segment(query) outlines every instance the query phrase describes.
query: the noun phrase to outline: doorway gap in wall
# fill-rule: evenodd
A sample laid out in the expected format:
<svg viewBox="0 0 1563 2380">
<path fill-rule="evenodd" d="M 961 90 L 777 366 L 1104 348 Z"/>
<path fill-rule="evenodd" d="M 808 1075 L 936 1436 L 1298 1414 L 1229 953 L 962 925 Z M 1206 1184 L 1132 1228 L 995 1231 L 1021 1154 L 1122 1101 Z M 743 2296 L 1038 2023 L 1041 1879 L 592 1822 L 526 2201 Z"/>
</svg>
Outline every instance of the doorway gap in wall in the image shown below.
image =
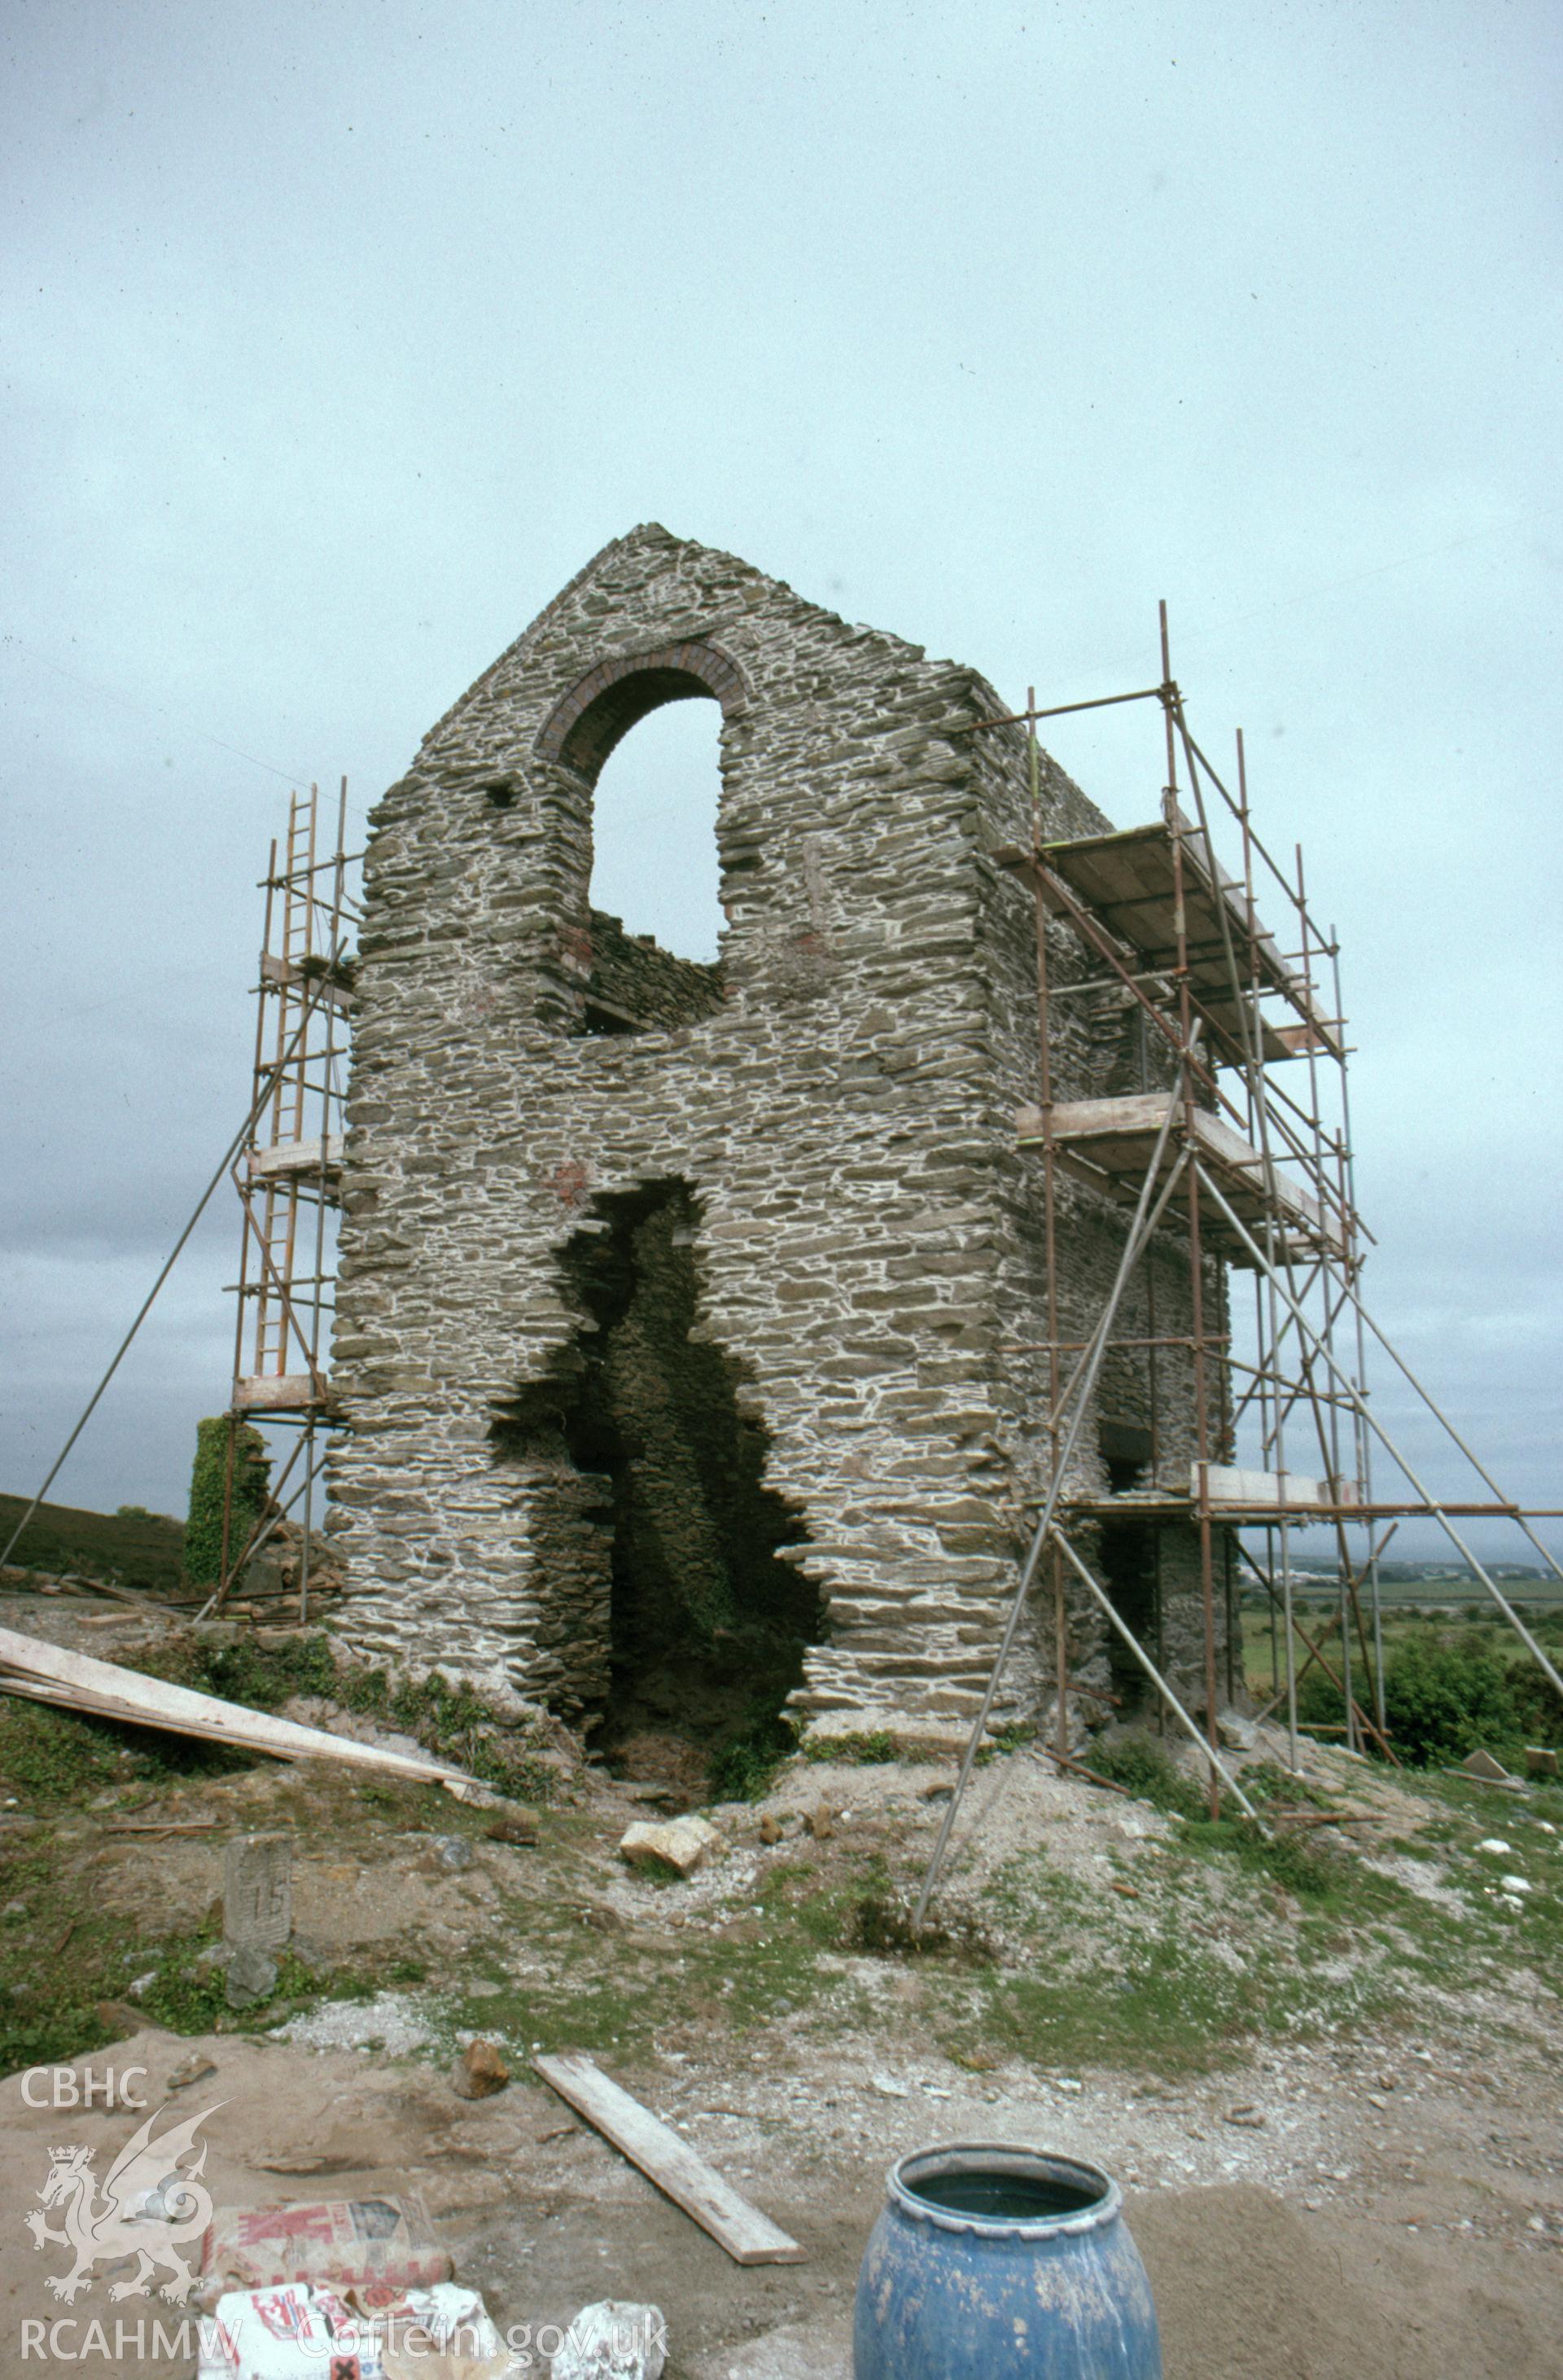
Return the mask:
<svg viewBox="0 0 1563 2380">
<path fill-rule="evenodd" d="M 591 1219 L 560 1252 L 562 1284 L 581 1325 L 536 1381 L 521 1387 L 491 1430 L 496 1456 L 550 1471 L 561 1542 L 551 1548 L 545 1512 L 538 1544 L 545 1598 L 552 1562 L 574 1609 L 594 1604 L 606 1616 L 606 1683 L 593 1714 L 593 1742 L 619 1775 L 665 1786 L 671 1803 L 703 1802 L 790 1741 L 782 1715 L 789 1693 L 803 1681 L 805 1650 L 825 1633 L 820 1597 L 795 1560 L 808 1541 L 802 1515 L 766 1482 L 769 1435 L 755 1413 L 744 1369 L 700 1329 L 700 1204 L 687 1182 L 672 1177 L 594 1199 Z"/>
</svg>

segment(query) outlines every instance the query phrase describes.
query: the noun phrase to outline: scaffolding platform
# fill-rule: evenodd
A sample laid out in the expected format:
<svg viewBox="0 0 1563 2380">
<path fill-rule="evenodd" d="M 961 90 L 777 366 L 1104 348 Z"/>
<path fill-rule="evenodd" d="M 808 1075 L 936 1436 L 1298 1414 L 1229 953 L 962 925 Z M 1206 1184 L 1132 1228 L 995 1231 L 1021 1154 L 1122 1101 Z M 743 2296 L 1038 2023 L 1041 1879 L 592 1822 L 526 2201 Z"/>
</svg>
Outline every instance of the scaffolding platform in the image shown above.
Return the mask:
<svg viewBox="0 0 1563 2380">
<path fill-rule="evenodd" d="M 237 1378 L 233 1383 L 232 1408 L 236 1413 L 294 1415 L 322 1415 L 330 1411 L 330 1384 L 324 1375 L 298 1374 L 268 1374 Z"/>
<path fill-rule="evenodd" d="M 1385 1694 L 1380 1561 L 1401 1518 L 1436 1522 L 1560 1696 L 1563 1673 L 1454 1524 L 1464 1518 L 1515 1524 L 1556 1580 L 1563 1570 L 1533 1523 L 1563 1515 L 1512 1503 L 1368 1313 L 1360 1296 L 1365 1228 L 1357 1215 L 1339 943 L 1309 909 L 1302 850 L 1284 872 L 1252 825 L 1242 732 L 1232 791 L 1193 738 L 1173 674 L 1163 604 L 1159 681 L 1124 692 L 1016 710 L 975 723 L 1004 736 L 1024 729 L 1032 839 L 990 855 L 1028 892 L 1035 912 L 1038 1100 L 1015 1111 L 1017 1146 L 1040 1153 L 1036 1177 L 1048 1336 L 1024 1344 L 1047 1359 L 1038 1402 L 1048 1459 L 1007 1621 L 912 1917 L 914 1935 L 923 1925 L 1007 1662 L 1042 1577 L 1051 1574 L 1054 1760 L 1075 1771 L 1076 1694 L 1097 1714 L 1100 1690 L 1071 1677 L 1078 1618 L 1065 1596 L 1069 1580 L 1089 1598 L 1097 1643 L 1144 1680 L 1163 1726 L 1173 1720 L 1201 1749 L 1215 1817 L 1225 1795 L 1255 1824 L 1266 1821 L 1221 1755 L 1220 1638 L 1225 1637 L 1227 1698 L 1236 1698 L 1246 1675 L 1238 1566 L 1250 1573 L 1270 1606 L 1274 1708 L 1284 1703 L 1290 1769 L 1301 1771 L 1299 1684 L 1315 1668 L 1339 1698 L 1347 1749 L 1375 1744 L 1394 1763 Z M 1165 763 L 1157 823 L 1087 836 L 1050 836 L 1039 722 L 1068 714 L 1153 701 L 1162 711 Z M 1454 1501 L 1426 1485 L 1370 1404 L 1365 1361 L 1371 1333 L 1493 1499 Z M 1179 1592 L 1197 1548 L 1204 1659 L 1188 1702 L 1163 1660 L 1163 1535 L 1183 1536 L 1173 1577 Z M 1060 1256 L 1081 1219 L 1063 1183 L 1086 1181 L 1128 1220 L 1115 1267 L 1088 1287 Z M 1293 1532 L 1322 1524 L 1336 1539 L 1329 1623 L 1312 1638 L 1294 1610 Z M 1235 1300 L 1227 1267 L 1247 1271 L 1254 1299 L 1247 1361 L 1233 1352 Z M 1157 1309 L 1175 1222 L 1183 1225 L 1187 1293 Z M 1215 857 L 1210 816 L 1241 834 L 1242 871 L 1230 875 Z M 1109 1001 L 1081 1030 L 1055 1031 L 1055 1002 Z M 1296 936 L 1291 949 L 1261 922 L 1253 893 L 1257 880 Z M 1391 1458 L 1406 1485 L 1388 1498 L 1374 1490 L 1375 1449 Z M 1139 1080 L 1130 1096 L 1057 1098 L 1055 1062 L 1066 1090 Z M 1100 1528 L 1097 1575 L 1073 1539 Z M 1140 1312 L 1119 1318 L 1137 1272 Z M 1135 1034 L 1111 1032 L 1113 1008 L 1133 1019 Z M 1262 1560 L 1243 1539 L 1259 1530 L 1267 1540 Z"/>
<path fill-rule="evenodd" d="M 1212 1509 L 1226 1514 L 1235 1511 L 1286 1513 L 1295 1511 L 1332 1512 L 1344 1508 L 1355 1509 L 1358 1500 L 1355 1481 L 1347 1479 L 1322 1479 L 1291 1473 L 1279 1474 L 1229 1465 L 1208 1464 L 1206 1469 L 1206 1492 Z M 1200 1464 L 1190 1465 L 1190 1491 L 1197 1499 L 1201 1491 Z"/>
<path fill-rule="evenodd" d="M 323 1183 L 333 1191 L 339 1180 L 342 1159 L 342 1136 L 319 1135 L 308 1138 L 281 1142 L 249 1150 L 248 1168 L 252 1181 L 288 1178 Z"/>
<path fill-rule="evenodd" d="M 1240 1523 L 1326 1521 L 1347 1515 L 1355 1520 L 1363 1515 L 1355 1481 L 1266 1471 L 1217 1463 L 1206 1464 L 1204 1499 L 1198 1463 L 1189 1463 L 1187 1491 L 1159 1488 L 1122 1489 L 1103 1499 L 1066 1500 L 1071 1512 L 1120 1520 L 1194 1516 L 1204 1507 L 1217 1519 Z"/>
<path fill-rule="evenodd" d="M 1312 1252 L 1339 1261 L 1348 1253 L 1342 1220 L 1332 1209 L 1273 1167 L 1268 1173 L 1262 1153 L 1202 1108 L 1193 1108 L 1191 1135 L 1181 1092 L 1160 1091 L 1056 1104 L 1052 1109 L 1050 1145 L 1057 1163 L 1075 1177 L 1132 1205 L 1152 1158 L 1171 1102 L 1173 1111 L 1171 1141 L 1193 1141 L 1194 1152 L 1219 1184 L 1237 1215 L 1262 1240 L 1267 1220 L 1279 1225 L 1284 1238 L 1277 1255 Z M 1252 1269 L 1254 1258 L 1208 1203 L 1201 1211 L 1202 1236 L 1236 1266 Z M 1016 1111 L 1016 1131 L 1021 1148 L 1048 1145 L 1044 1111 L 1029 1105 Z M 1169 1203 L 1179 1214 L 1187 1214 L 1186 1176 Z"/>
<path fill-rule="evenodd" d="M 1318 1523 L 1355 1524 L 1422 1517 L 1508 1521 L 1563 1518 L 1563 1509 L 1517 1505 L 1499 1500 L 1460 1501 L 1446 1499 L 1362 1500 L 1351 1481 L 1339 1482 L 1338 1497 L 1329 1497 L 1328 1483 L 1286 1475 L 1244 1473 L 1240 1475 L 1255 1486 L 1221 1497 L 1213 1487 L 1207 1505 L 1212 1518 L 1241 1526 Z M 1193 1521 L 1203 1509 L 1196 1489 L 1186 1491 L 1159 1488 L 1127 1489 L 1101 1496 L 1061 1496 L 1059 1508 L 1072 1517 L 1103 1521 Z M 1278 1492 L 1283 1485 L 1287 1493 L 1267 1498 L 1259 1483 L 1267 1477 Z M 1217 1478 L 1225 1466 L 1210 1466 Z"/>
<path fill-rule="evenodd" d="M 333 1008 L 339 1015 L 351 1015 L 355 1007 L 355 995 L 349 987 L 328 972 L 322 962 L 298 964 L 273 952 L 262 952 L 260 958 L 261 983 L 280 989 L 309 990 L 317 1005 Z"/>
<path fill-rule="evenodd" d="M 1013 849 L 997 855 L 1004 865 L 1030 873 L 1048 909 L 1077 922 L 1076 906 L 1150 967 L 1164 966 L 1170 980 L 1182 954 L 1191 1002 L 1212 1028 L 1222 1054 L 1240 1065 L 1247 1062 L 1248 1018 L 1257 1023 L 1263 1062 L 1278 1063 L 1315 1049 L 1338 1059 L 1343 1055 L 1338 1021 L 1322 1014 L 1306 982 L 1289 963 L 1239 881 L 1207 856 L 1204 832 L 1178 812 L 1175 824 L 1167 820 L 1103 835 L 1042 844 L 1035 854 Z M 1257 1004 L 1263 997 L 1279 998 L 1293 1011 L 1298 1023 L 1281 1026 Z M 1241 1005 L 1230 974 L 1234 953 L 1244 981 Z M 1060 884 L 1073 900 L 1060 898 Z"/>
</svg>

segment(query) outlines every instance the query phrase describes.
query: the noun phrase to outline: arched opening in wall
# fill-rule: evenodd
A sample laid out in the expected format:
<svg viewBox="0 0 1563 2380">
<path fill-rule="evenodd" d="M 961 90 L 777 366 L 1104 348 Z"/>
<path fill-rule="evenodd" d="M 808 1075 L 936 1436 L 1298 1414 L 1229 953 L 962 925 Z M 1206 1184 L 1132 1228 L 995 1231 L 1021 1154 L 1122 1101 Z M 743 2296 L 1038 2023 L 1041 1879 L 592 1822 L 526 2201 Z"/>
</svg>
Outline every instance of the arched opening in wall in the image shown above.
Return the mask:
<svg viewBox="0 0 1563 2380">
<path fill-rule="evenodd" d="M 686 1183 L 669 1179 L 593 1201 L 593 1220 L 567 1242 L 560 1259 L 565 1292 L 583 1325 L 539 1380 L 521 1389 L 491 1432 L 498 1455 L 528 1459 L 550 1482 L 546 1507 L 534 1533 L 546 1596 L 557 1597 L 568 1623 L 600 1637 L 594 1742 L 620 1774 L 664 1785 L 672 1805 L 687 1806 L 738 1780 L 745 1761 L 787 1744 L 779 1718 L 788 1694 L 802 1682 L 805 1650 L 824 1633 L 821 1598 L 796 1563 L 807 1537 L 801 1516 L 765 1484 L 768 1433 L 745 1402 L 741 1367 L 700 1332 L 697 1259 L 698 1204 Z"/>
<path fill-rule="evenodd" d="M 722 925 L 717 838 L 721 713 L 716 700 L 697 698 L 667 701 L 632 727 L 603 762 L 594 788 L 590 892 L 593 973 L 588 1025 L 592 1031 L 632 1030 L 637 1022 L 685 1022 L 711 1012 L 720 1001 L 719 939 Z"/>
</svg>

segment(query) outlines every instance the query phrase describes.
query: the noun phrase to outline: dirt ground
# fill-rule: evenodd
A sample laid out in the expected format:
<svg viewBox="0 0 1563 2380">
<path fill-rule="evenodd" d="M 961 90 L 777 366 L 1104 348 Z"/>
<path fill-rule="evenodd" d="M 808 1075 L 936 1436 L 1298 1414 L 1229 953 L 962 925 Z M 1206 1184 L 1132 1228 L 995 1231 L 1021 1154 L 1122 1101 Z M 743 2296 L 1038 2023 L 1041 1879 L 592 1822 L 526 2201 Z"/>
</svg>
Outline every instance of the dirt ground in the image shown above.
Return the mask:
<svg viewBox="0 0 1563 2380">
<path fill-rule="evenodd" d="M 764 2045 L 747 2059 L 626 2077 L 807 2249 L 805 2265 L 742 2270 L 539 2083 L 519 2081 L 494 2099 L 463 2104 L 440 2071 L 382 2055 L 212 2035 L 198 2043 L 148 2031 L 77 2068 L 144 2066 L 154 2107 L 169 2074 L 200 2048 L 216 2070 L 171 2103 L 179 2114 L 211 2105 L 208 2182 L 219 2205 L 418 2189 L 457 2263 L 502 2326 L 563 2325 L 582 2304 L 605 2296 L 660 2303 L 670 2324 L 670 2380 L 847 2380 L 854 2275 L 892 2156 L 933 2138 L 1041 2142 L 1121 2168 L 1142 2153 L 1147 2123 L 1124 2079 L 1094 2075 L 1078 2094 L 1058 2094 L 1012 2073 L 974 2087 L 929 2086 L 907 2066 L 867 2079 L 854 2058 L 831 2074 L 785 2077 Z M 1502 2087 L 1428 2071 L 1384 2122 L 1373 2121 L 1352 2080 L 1332 2078 L 1331 2108 L 1286 2188 L 1251 2177 L 1269 2161 L 1256 2135 L 1221 2127 L 1221 2105 L 1242 2093 L 1278 2105 L 1278 2076 L 1268 2069 L 1237 2071 L 1157 2112 L 1157 2132 L 1184 2140 L 1206 2180 L 1129 2191 L 1128 2217 L 1153 2279 L 1169 2380 L 1557 2380 L 1563 2335 L 1563 2232 L 1526 2229 L 1538 2204 L 1557 2205 L 1557 2125 L 1534 2122 Z M 0 2190 L 0 2330 L 17 2371 L 22 2320 L 61 2317 L 43 2283 L 61 2252 L 34 2252 L 22 2226 L 60 2132 L 91 2141 L 101 2171 L 141 2119 L 129 2112 L 63 2117 L 26 2107 L 17 2077 L 0 2086 L 6 2157 Z M 89 2369 L 155 2380 L 186 2380 L 186 2363 L 92 2357 Z M 820 2135 L 815 2103 L 851 2114 L 845 2135 Z M 111 2318 L 102 2281 L 75 2311 Z"/>
<path fill-rule="evenodd" d="M 501 2327 L 560 2325 L 594 2299 L 651 2300 L 668 2317 L 671 2380 L 845 2380 L 854 2275 L 895 2155 L 936 2141 L 1020 2141 L 1089 2157 L 1120 2177 L 1157 2300 L 1169 2380 L 1557 2380 L 1563 2368 L 1563 2139 L 1555 1925 L 1563 1848 L 1550 1798 L 1425 1792 L 1328 1753 L 1309 1756 L 1337 1877 L 1315 1909 L 1224 1850 L 1194 1856 L 1166 1811 L 1067 1779 L 1022 1752 L 978 1775 L 939 1907 L 981 1941 L 969 1956 L 913 1960 L 853 1935 L 854 1910 L 919 1874 L 941 1811 L 948 1765 L 790 1764 L 762 1803 L 717 1809 L 722 1852 L 689 1883 L 657 1882 L 624 1868 L 617 1841 L 652 1798 L 584 1766 L 534 1818 L 535 1847 L 489 1840 L 491 1811 L 429 1791 L 371 1792 L 321 1766 L 164 1779 L 48 1809 L 0 1792 L 0 1840 L 48 1845 L 62 1901 L 0 1910 L 19 1934 L 71 1910 L 75 1942 L 122 1944 L 116 2041 L 68 2061 L 77 2073 L 141 2066 L 165 2121 L 209 2107 L 206 2182 L 219 2206 L 415 2189 Z M 165 2030 L 136 2013 L 212 1935 L 225 1841 L 258 1829 L 293 1837 L 296 1946 L 321 1980 L 258 2032 Z M 802 2265 L 741 2269 L 530 2073 L 532 2052 L 583 2047 L 805 2246 Z M 0 2372 L 44 2370 L 20 2325 L 68 2316 L 44 2287 L 63 2252 L 34 2250 L 25 2227 L 59 2143 L 89 2143 L 100 2177 L 141 2116 L 30 2107 L 18 2074 L 0 2082 Z M 466 2103 L 450 2086 L 455 2047 L 479 2034 L 499 2042 L 515 2078 L 498 2096 Z M 70 2366 L 139 2380 L 188 2380 L 189 2363 L 112 2350 Z M 106 2269 L 69 2313 L 106 2323 L 154 2308 L 112 2305 Z M 200 2053 L 215 2070 L 169 2094 L 169 2078 Z"/>
</svg>

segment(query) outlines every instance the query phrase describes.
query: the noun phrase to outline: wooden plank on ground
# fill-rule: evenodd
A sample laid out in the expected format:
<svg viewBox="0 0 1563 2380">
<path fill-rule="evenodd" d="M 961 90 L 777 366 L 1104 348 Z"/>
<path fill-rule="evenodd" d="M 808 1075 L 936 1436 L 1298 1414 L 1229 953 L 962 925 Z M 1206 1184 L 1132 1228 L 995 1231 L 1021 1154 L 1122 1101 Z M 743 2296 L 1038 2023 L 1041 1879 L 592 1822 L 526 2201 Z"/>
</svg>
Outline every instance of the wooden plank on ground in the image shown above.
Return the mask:
<svg viewBox="0 0 1563 2380">
<path fill-rule="evenodd" d="M 0 1628 L 0 1689 L 139 1725 L 154 1727 L 285 1759 L 329 1758 L 351 1766 L 392 1771 L 416 1780 L 471 1788 L 475 1780 L 447 1762 L 405 1755 L 290 1721 L 50 1644 L 21 1632 Z"/>
<path fill-rule="evenodd" d="M 583 2053 L 535 2057 L 533 2063 L 545 2081 L 742 2265 L 805 2262 L 806 2252 L 732 2188 L 683 2139 L 610 2079 Z"/>
</svg>

